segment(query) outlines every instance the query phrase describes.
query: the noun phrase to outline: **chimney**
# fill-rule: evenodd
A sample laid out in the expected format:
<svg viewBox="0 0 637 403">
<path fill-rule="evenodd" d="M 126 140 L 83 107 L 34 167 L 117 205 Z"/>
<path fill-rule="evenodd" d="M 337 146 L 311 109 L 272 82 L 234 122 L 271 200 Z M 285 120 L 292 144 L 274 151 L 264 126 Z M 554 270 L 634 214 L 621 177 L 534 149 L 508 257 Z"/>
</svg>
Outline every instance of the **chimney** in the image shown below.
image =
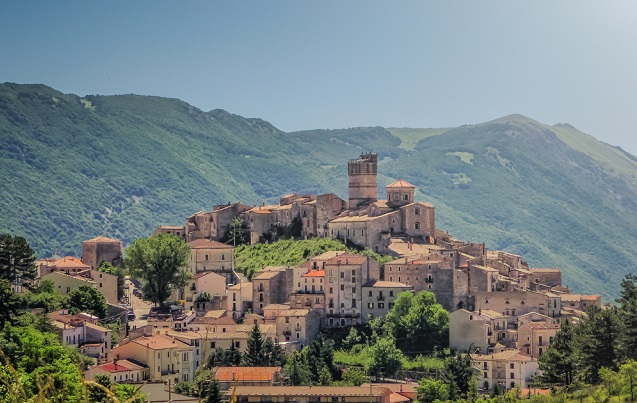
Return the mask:
<svg viewBox="0 0 637 403">
<path fill-rule="evenodd" d="M 116 369 L 117 367 L 118 360 L 116 357 L 114 360 L 114 365 Z"/>
</svg>

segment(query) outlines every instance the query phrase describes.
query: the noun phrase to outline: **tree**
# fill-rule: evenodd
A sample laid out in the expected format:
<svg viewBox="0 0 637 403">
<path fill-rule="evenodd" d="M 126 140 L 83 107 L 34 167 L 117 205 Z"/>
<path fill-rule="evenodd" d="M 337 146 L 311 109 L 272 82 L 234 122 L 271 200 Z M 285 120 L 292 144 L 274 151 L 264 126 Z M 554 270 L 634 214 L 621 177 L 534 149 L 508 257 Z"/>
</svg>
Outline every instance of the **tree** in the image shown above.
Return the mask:
<svg viewBox="0 0 637 403">
<path fill-rule="evenodd" d="M 627 274 L 621 284 L 622 287 L 621 296 L 617 301 L 620 307 L 620 316 L 625 328 L 621 339 L 622 355 L 624 359 L 637 359 L 637 276 L 631 274 Z"/>
<path fill-rule="evenodd" d="M 575 366 L 580 380 L 586 383 L 593 384 L 599 383 L 599 369 L 605 367 L 616 371 L 619 354 L 618 342 L 621 332 L 621 325 L 616 308 L 610 307 L 603 310 L 593 306 L 587 313 L 587 317 L 582 320 L 575 330 L 574 345 Z"/>
<path fill-rule="evenodd" d="M 553 342 L 549 347 L 545 353 L 541 355 L 538 359 L 539 366 L 542 371 L 542 380 L 547 383 L 556 384 L 567 386 L 573 382 L 574 366 L 573 337 L 574 338 L 573 328 L 568 321 L 565 321 L 556 335 Z"/>
<path fill-rule="evenodd" d="M 288 379 L 288 383 L 292 386 L 304 386 L 311 385 L 310 372 L 305 355 L 301 352 L 295 351 L 289 357 L 285 366 L 284 371 L 285 375 Z"/>
<path fill-rule="evenodd" d="M 448 386 L 449 396 L 450 400 L 455 400 L 461 397 L 466 398 L 471 387 L 471 382 L 473 381 L 476 371 L 473 366 L 470 354 L 468 352 L 464 354 L 458 354 L 454 356 L 448 357 L 445 361 L 443 372 L 443 378 Z"/>
<path fill-rule="evenodd" d="M 117 276 L 117 298 L 120 302 L 124 296 L 125 279 L 125 275 L 124 270 L 120 267 L 116 267 L 109 263 L 105 261 L 99 266 L 98 271 L 110 274 Z"/>
<path fill-rule="evenodd" d="M 247 348 L 242 358 L 242 365 L 247 366 L 267 366 L 268 357 L 266 356 L 264 347 L 265 341 L 263 335 L 260 330 L 258 324 L 255 324 L 249 337 L 247 343 Z"/>
<path fill-rule="evenodd" d="M 37 271 L 35 265 L 35 256 L 34 252 L 24 237 L 7 234 L 0 234 L 0 279 L 8 280 L 10 283 L 20 285 L 29 288 L 32 286 L 37 275 Z"/>
<path fill-rule="evenodd" d="M 622 365 L 621 365 L 619 373 L 624 378 L 628 388 L 631 397 L 630 400 L 633 401 L 635 400 L 635 386 L 637 386 L 637 363 L 635 360 L 629 359 Z"/>
<path fill-rule="evenodd" d="M 402 360 L 403 356 L 401 351 L 396 347 L 395 340 L 390 337 L 382 337 L 371 348 L 371 353 L 372 359 L 367 369 L 368 374 L 376 377 L 383 376 L 393 376 L 396 372 L 402 368 Z"/>
<path fill-rule="evenodd" d="M 354 367 L 349 367 L 344 373 L 342 377 L 342 383 L 348 386 L 360 386 L 366 382 L 367 378 L 365 374 L 361 369 Z"/>
<path fill-rule="evenodd" d="M 386 333 L 394 336 L 398 347 L 407 354 L 415 354 L 432 352 L 437 347 L 446 347 L 448 343 L 448 332 L 449 318 L 448 313 L 440 304 L 436 303 L 435 295 L 428 291 L 422 291 L 415 295 L 409 292 L 404 292 L 399 294 L 392 309 L 386 317 Z"/>
<path fill-rule="evenodd" d="M 444 401 L 448 400 L 449 396 L 448 387 L 444 382 L 437 380 L 423 378 L 420 379 L 416 388 L 417 396 L 417 401 L 420 403 L 432 403 L 436 401 Z"/>
<path fill-rule="evenodd" d="M 267 366 L 282 366 L 285 362 L 286 357 L 285 352 L 281 346 L 276 339 L 274 341 L 268 337 L 264 343 L 264 351 L 265 361 Z"/>
<path fill-rule="evenodd" d="M 163 307 L 165 302 L 170 296 L 174 288 L 183 287 L 185 280 L 182 268 L 186 265 L 190 249 L 186 243 L 180 238 L 170 234 L 160 234 L 145 238 L 140 238 L 133 242 L 126 250 L 125 264 L 133 277 L 145 279 L 142 289 L 144 298 Z"/>
<path fill-rule="evenodd" d="M 608 392 L 610 399 L 613 395 L 617 395 L 620 393 L 621 389 L 620 377 L 618 373 L 609 369 L 603 366 L 599 371 L 599 376 L 602 383 Z"/>
<path fill-rule="evenodd" d="M 231 222 L 230 227 L 222 239 L 222 242 L 230 244 L 234 246 L 250 244 L 250 230 L 246 221 L 239 217 L 234 217 Z"/>
<path fill-rule="evenodd" d="M 111 387 L 113 386 L 109 376 L 105 375 L 95 375 L 95 384 L 87 384 L 87 389 L 89 401 L 94 402 L 108 402 L 112 400 L 109 399 L 110 391 Z"/>
<path fill-rule="evenodd" d="M 127 403 L 142 403 L 146 402 L 145 396 L 140 387 L 135 385 L 129 384 L 116 384 L 115 387 L 115 393 L 116 397 L 122 402 Z"/>
<path fill-rule="evenodd" d="M 327 369 L 333 378 L 335 372 L 334 361 L 334 344 L 332 340 L 328 340 L 322 335 L 316 336 L 318 337 L 313 338 L 309 345 L 304 348 L 311 375 L 311 379 L 314 384 L 321 384 L 320 374 L 323 368 Z"/>
<path fill-rule="evenodd" d="M 69 306 L 69 302 L 68 297 L 63 295 L 55 290 L 55 284 L 50 280 L 42 280 L 31 292 L 24 295 L 25 303 L 28 308 L 43 308 L 46 314 L 47 313 L 53 312 Z"/>
<path fill-rule="evenodd" d="M 87 312 L 102 318 L 106 318 L 108 308 L 105 297 L 96 289 L 90 286 L 83 285 L 73 290 L 69 294 L 69 303 L 72 309 L 73 307 L 80 312 Z"/>
<path fill-rule="evenodd" d="M 355 345 L 361 343 L 362 339 L 355 327 L 351 327 L 349 332 L 346 338 L 342 341 L 343 348 L 348 350 L 350 349 Z"/>
<path fill-rule="evenodd" d="M 20 312 L 21 300 L 11 288 L 11 283 L 5 279 L 0 279 L 0 329 L 3 328 L 6 322 L 15 323 L 16 318 L 19 316 Z"/>
</svg>

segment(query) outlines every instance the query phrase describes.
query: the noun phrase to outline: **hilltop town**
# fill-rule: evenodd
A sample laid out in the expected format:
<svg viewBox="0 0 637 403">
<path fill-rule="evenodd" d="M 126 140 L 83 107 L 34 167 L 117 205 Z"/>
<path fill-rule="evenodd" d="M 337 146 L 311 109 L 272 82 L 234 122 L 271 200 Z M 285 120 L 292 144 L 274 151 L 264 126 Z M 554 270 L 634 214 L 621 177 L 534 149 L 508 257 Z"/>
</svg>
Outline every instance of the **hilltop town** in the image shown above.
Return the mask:
<svg viewBox="0 0 637 403">
<path fill-rule="evenodd" d="M 171 312 L 158 312 L 142 300 L 137 279 L 127 280 L 124 296 L 117 298 L 117 275 L 97 270 L 103 262 L 123 268 L 122 242 L 102 236 L 83 242 L 82 256 L 37 261 L 38 279 L 51 281 L 59 292 L 66 295 L 84 284 L 98 290 L 109 304 L 109 315 L 129 323 L 120 341 L 113 346 L 111 330 L 102 326 L 96 317 L 83 313 L 74 315 L 64 310 L 49 314 L 63 342 L 96 359 L 96 365 L 86 371 L 87 380 L 103 374 L 114 382 L 192 382 L 196 372 L 218 349 L 246 351 L 254 326 L 258 325 L 265 338 L 278 343 L 288 354 L 305 348 L 321 331 L 355 327 L 389 314 L 401 293 L 431 292 L 449 314 L 449 348 L 472 353 L 478 386 L 486 392 L 496 388 L 528 387 L 539 373 L 538 358 L 547 350 L 563 323 L 578 323 L 590 307 L 603 307 L 600 296 L 576 294 L 563 285 L 560 269 L 530 267 L 522 256 L 488 249 L 486 245 L 457 240 L 445 230 L 436 228 L 435 205 L 415 199 L 416 186 L 400 179 L 386 186 L 387 200 L 378 200 L 378 155 L 366 152 L 348 163 L 349 197 L 347 201 L 333 194 L 290 194 L 281 197 L 278 204 L 253 206 L 238 203 L 214 206 L 211 212 L 200 211 L 186 218 L 183 225 L 159 226 L 153 234 L 171 234 L 184 240 L 190 246 L 186 285 L 173 293 Z M 393 257 L 383 265 L 370 256 L 347 250 L 326 252 L 295 266 L 266 266 L 249 278 L 235 265 L 235 246 L 227 236 L 243 230 L 251 244 L 273 241 L 285 231 L 300 239 L 335 238 L 353 247 Z M 222 368 L 218 368 L 217 379 L 229 389 L 234 381 L 236 397 L 245 401 L 261 396 L 309 396 L 313 393 L 302 387 L 282 386 L 280 368 Z M 380 385 L 371 389 L 324 387 L 319 394 L 353 402 L 360 396 L 373 396 L 374 402 L 414 401 L 413 384 L 408 391 Z"/>
</svg>

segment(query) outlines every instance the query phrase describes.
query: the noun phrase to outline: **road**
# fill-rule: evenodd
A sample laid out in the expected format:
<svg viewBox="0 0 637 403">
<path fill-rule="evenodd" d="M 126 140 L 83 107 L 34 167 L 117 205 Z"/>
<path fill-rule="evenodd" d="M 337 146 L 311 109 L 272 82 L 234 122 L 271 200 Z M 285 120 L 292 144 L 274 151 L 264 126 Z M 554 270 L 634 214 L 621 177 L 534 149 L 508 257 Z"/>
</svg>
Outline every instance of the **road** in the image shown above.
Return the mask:
<svg viewBox="0 0 637 403">
<path fill-rule="evenodd" d="M 127 289 L 125 289 L 125 293 L 136 316 L 135 320 L 129 320 L 130 329 L 137 327 L 141 327 L 147 325 L 147 316 L 151 307 L 153 306 L 153 303 L 145 301 L 139 298 L 133 294 L 134 285 L 131 281 L 127 279 L 126 281 Z"/>
</svg>

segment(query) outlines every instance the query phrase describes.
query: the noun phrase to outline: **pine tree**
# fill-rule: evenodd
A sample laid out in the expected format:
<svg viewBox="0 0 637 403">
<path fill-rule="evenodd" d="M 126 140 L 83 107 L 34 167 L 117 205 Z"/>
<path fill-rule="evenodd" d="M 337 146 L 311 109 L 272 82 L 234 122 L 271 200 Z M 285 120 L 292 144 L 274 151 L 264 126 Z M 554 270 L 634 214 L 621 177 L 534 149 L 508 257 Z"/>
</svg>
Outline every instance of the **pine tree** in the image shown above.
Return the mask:
<svg viewBox="0 0 637 403">
<path fill-rule="evenodd" d="M 295 351 L 289 358 L 285 367 L 285 374 L 288 379 L 288 383 L 292 386 L 300 386 L 311 385 L 310 370 L 305 355 L 301 352 Z"/>
<path fill-rule="evenodd" d="M 573 341 L 574 335 L 573 328 L 568 321 L 565 321 L 556 335 L 553 342 L 549 347 L 545 353 L 541 355 L 538 359 L 539 366 L 542 371 L 542 380 L 548 383 L 564 385 L 570 385 L 573 381 L 574 370 Z"/>
<path fill-rule="evenodd" d="M 5 279 L 12 283 L 30 288 L 34 283 L 37 273 L 35 265 L 35 256 L 34 252 L 24 237 L 16 236 L 15 237 L 8 234 L 0 234 L 0 279 Z"/>
<path fill-rule="evenodd" d="M 260 330 L 258 324 L 255 324 L 247 342 L 247 348 L 242 358 L 242 365 L 249 366 L 263 366 L 267 365 L 267 358 L 265 348 L 265 341 L 263 335 Z"/>
<path fill-rule="evenodd" d="M 594 306 L 587 312 L 587 316 L 576 329 L 574 340 L 575 364 L 579 379 L 585 383 L 596 384 L 600 381 L 598 372 L 600 368 L 606 367 L 612 370 L 617 370 L 617 363 L 620 353 L 618 344 L 622 331 L 621 325 L 616 307 L 609 307 L 602 310 Z"/>
<path fill-rule="evenodd" d="M 621 298 L 616 301 L 620 304 L 620 316 L 625 328 L 621 339 L 622 355 L 623 359 L 637 359 L 637 276 L 628 273 L 621 284 L 622 288 L 621 294 Z"/>
</svg>

